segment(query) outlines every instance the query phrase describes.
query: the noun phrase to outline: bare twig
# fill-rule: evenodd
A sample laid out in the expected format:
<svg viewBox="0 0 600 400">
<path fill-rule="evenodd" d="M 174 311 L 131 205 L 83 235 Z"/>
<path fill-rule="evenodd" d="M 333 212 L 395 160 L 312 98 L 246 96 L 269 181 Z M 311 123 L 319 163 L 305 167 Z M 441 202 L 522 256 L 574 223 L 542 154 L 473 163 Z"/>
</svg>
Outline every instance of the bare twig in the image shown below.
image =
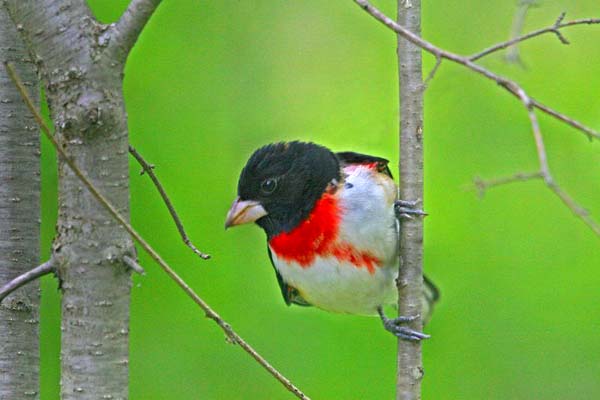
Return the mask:
<svg viewBox="0 0 600 400">
<path fill-rule="evenodd" d="M 133 146 L 129 145 L 129 151 L 142 167 L 141 175 L 145 172 L 153 182 L 160 194 L 174 221 L 184 243 L 197 255 L 201 258 L 206 260 L 210 258 L 210 255 L 202 252 L 194 246 L 186 233 L 181 221 L 162 185 L 154 173 L 154 165 L 148 163 Z"/>
<path fill-rule="evenodd" d="M 546 185 L 572 212 L 576 216 L 582 220 L 596 235 L 600 237 L 600 225 L 592 218 L 587 210 L 581 206 L 567 193 L 556 183 L 551 173 L 547 159 L 547 155 L 542 135 L 532 101 L 527 96 L 524 91 L 521 91 L 520 98 L 527 110 L 530 122 L 538 156 L 539 168 L 539 172 L 526 174 L 520 173 L 504 179 L 501 178 L 482 184 L 480 180 L 478 188 L 483 190 L 487 187 L 497 186 L 521 180 L 521 181 L 542 178 Z"/>
<path fill-rule="evenodd" d="M 527 110 L 534 136 L 540 168 L 540 173 L 547 185 L 575 215 L 581 219 L 594 233 L 600 237 L 600 227 L 584 208 L 578 205 L 554 180 L 548 167 L 546 151 L 534 108 L 538 109 L 578 129 L 590 137 L 600 139 L 600 133 L 588 128 L 582 129 L 581 124 L 543 105 L 529 96 L 523 88 L 515 82 L 496 74 L 473 62 L 469 58 L 452 53 L 437 47 L 395 22 L 365 0 L 353 0 L 373 17 L 404 38 L 437 57 L 447 59 L 463 66 L 495 82 L 520 100 Z"/>
<path fill-rule="evenodd" d="M 15 278 L 0 288 L 0 303 L 5 298 L 11 293 L 17 289 L 32 281 L 36 280 L 45 275 L 51 273 L 55 271 L 55 267 L 53 259 L 51 259 L 46 262 L 27 272 Z"/>
<path fill-rule="evenodd" d="M 203 300 L 193 290 L 167 263 L 124 218 L 108 200 L 104 197 L 79 168 L 52 134 L 49 128 L 27 94 L 26 90 L 11 64 L 5 63 L 9 75 L 17 87 L 25 103 L 34 116 L 43 133 L 50 141 L 56 150 L 73 172 L 96 199 L 109 213 L 138 243 L 161 267 L 168 276 L 204 311 L 206 317 L 214 321 L 223 331 L 231 342 L 239 345 L 279 382 L 298 398 L 303 399 L 309 398 L 301 391 L 287 378 L 276 369 L 241 337 L 234 331 L 232 327 Z"/>
<path fill-rule="evenodd" d="M 550 190 L 559 197 L 564 204 L 578 217 L 585 223 L 600 237 L 600 225 L 592 219 L 587 210 L 581 206 L 557 184 L 551 174 L 547 159 L 546 150 L 541 132 L 534 109 L 534 105 L 524 92 L 519 93 L 523 103 L 527 109 L 537 150 L 540 169 L 540 174 Z"/>
<path fill-rule="evenodd" d="M 586 223 L 596 234 L 596 235 L 600 236 L 600 226 L 591 216 L 588 210 L 579 205 L 575 200 L 558 185 L 551 176 L 547 176 L 545 179 L 546 184 L 553 193 L 558 196 L 563 203 L 578 217 Z"/>
<path fill-rule="evenodd" d="M 536 108 L 574 128 L 581 131 L 586 134 L 589 140 L 591 141 L 595 138 L 596 139 L 600 139 L 600 132 L 594 130 L 567 116 L 545 105 L 534 99 L 529 99 Z"/>
<path fill-rule="evenodd" d="M 109 42 L 109 46 L 119 51 L 124 61 L 143 29 L 162 0 L 132 0 L 120 18 L 111 28 L 108 33 L 113 33 L 114 38 Z"/>
<path fill-rule="evenodd" d="M 564 37 L 560 31 L 561 28 L 585 24 L 600 24 L 600 18 L 596 18 L 580 19 L 566 22 L 562 22 L 565 16 L 563 12 L 552 26 L 536 30 L 526 34 L 519 36 L 507 41 L 496 44 L 468 57 L 469 61 L 475 61 L 495 52 L 512 46 L 523 41 L 548 33 L 554 33 L 563 44 L 569 44 L 568 40 Z"/>
<path fill-rule="evenodd" d="M 367 0 L 352 0 L 356 3 L 364 10 L 380 22 L 409 41 L 415 44 L 436 57 L 448 60 L 461 65 L 495 82 L 503 87 L 510 93 L 520 99 L 519 90 L 523 90 L 517 83 L 494 73 L 470 60 L 469 57 L 459 55 L 445 50 L 438 47 L 416 35 L 409 30 L 395 22 L 369 3 Z M 547 106 L 542 106 L 542 104 L 533 98 L 529 97 L 532 104 L 543 112 L 556 118 L 583 132 L 588 136 L 600 140 L 600 132 L 594 130 L 580 123 L 569 118 L 560 118 L 561 114 Z"/>
<path fill-rule="evenodd" d="M 510 176 L 502 177 L 491 179 L 485 180 L 479 177 L 474 178 L 474 185 L 478 192 L 479 197 L 483 197 L 488 189 L 498 186 L 516 182 L 523 182 L 542 178 L 541 172 L 537 171 L 528 173 L 520 172 Z"/>
<path fill-rule="evenodd" d="M 123 259 L 124 263 L 130 268 L 137 273 L 141 275 L 145 275 L 146 273 L 144 269 L 137 261 L 132 258 L 128 256 L 124 256 Z"/>
</svg>

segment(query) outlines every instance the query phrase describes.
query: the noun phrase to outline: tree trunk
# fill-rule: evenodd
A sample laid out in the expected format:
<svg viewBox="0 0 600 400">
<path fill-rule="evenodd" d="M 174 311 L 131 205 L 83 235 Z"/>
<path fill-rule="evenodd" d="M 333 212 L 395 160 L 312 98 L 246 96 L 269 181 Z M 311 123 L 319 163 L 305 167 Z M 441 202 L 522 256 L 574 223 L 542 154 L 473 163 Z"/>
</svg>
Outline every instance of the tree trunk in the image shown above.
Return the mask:
<svg viewBox="0 0 600 400">
<path fill-rule="evenodd" d="M 59 0 L 33 1 L 11 0 L 5 2 L 14 22 L 19 28 L 34 58 L 45 86 L 46 95 L 57 138 L 66 151 L 97 188 L 128 218 L 129 213 L 128 135 L 122 90 L 124 60 L 110 43 L 109 26 L 98 24 L 83 0 Z M 135 258 L 133 245 L 128 234 L 100 205 L 61 159 L 59 163 L 59 207 L 56 239 L 52 246 L 62 293 L 61 354 L 61 399 L 125 399 L 128 395 L 128 360 L 130 273 L 122 259 L 125 254 Z"/>
<path fill-rule="evenodd" d="M 423 95 L 421 49 L 398 35 L 398 54 L 400 98 L 400 198 L 406 200 L 423 200 Z M 399 299 L 399 315 L 420 315 L 422 306 L 422 286 L 423 226 L 422 219 L 416 218 L 412 220 L 403 221 L 400 237 L 400 271 L 398 279 Z M 397 361 L 397 400 L 413 400 L 421 398 L 421 381 L 423 374 L 421 355 L 421 343 L 400 340 Z M 420 12 L 421 14 L 420 0 L 398 0 L 398 23 L 417 35 L 421 36 Z M 418 318 L 411 327 L 417 330 L 422 331 L 422 321 Z"/>
<path fill-rule="evenodd" d="M 31 114 L 22 101 L 14 85 L 9 78 L 4 67 L 0 64 L 0 282 L 7 282 L 38 265 L 39 258 L 40 214 L 40 157 L 39 130 Z M 0 399 L 39 399 L 39 282 L 34 282 L 12 294 L 0 304 Z M 38 101 L 38 83 L 33 65 L 15 27 L 4 9 L 0 9 L 0 58 L 2 62 L 9 61 L 14 65 L 29 90 L 31 97 Z"/>
</svg>

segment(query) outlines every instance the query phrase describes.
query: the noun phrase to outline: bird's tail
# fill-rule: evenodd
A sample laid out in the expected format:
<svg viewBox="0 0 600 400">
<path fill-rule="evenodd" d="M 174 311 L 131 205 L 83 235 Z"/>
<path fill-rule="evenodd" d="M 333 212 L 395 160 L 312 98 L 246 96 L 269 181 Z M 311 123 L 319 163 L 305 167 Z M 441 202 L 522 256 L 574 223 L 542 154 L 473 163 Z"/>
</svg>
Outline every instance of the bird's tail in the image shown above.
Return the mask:
<svg viewBox="0 0 600 400">
<path fill-rule="evenodd" d="M 422 317 L 423 323 L 426 324 L 430 319 L 433 312 L 434 306 L 440 299 L 440 293 L 439 289 L 435 286 L 431 280 L 425 276 L 422 277 L 424 278 L 423 285 L 423 294 Z"/>
</svg>

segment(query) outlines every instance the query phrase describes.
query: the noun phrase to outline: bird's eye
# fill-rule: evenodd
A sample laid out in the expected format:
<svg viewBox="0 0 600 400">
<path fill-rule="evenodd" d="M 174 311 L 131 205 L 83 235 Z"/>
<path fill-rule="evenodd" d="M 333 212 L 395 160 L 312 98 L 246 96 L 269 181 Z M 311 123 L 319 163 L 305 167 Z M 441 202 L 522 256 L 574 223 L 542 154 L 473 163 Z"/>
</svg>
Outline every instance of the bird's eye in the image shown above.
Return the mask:
<svg viewBox="0 0 600 400">
<path fill-rule="evenodd" d="M 269 178 L 262 182 L 261 187 L 261 191 L 265 194 L 270 194 L 274 192 L 277 187 L 277 180 L 272 178 Z"/>
</svg>

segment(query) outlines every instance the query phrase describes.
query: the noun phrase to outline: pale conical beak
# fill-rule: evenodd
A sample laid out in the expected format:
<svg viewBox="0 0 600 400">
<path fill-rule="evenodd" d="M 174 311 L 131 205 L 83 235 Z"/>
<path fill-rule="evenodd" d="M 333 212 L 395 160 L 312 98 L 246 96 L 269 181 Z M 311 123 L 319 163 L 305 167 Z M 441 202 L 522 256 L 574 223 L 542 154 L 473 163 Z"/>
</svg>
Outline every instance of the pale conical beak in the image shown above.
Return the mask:
<svg viewBox="0 0 600 400">
<path fill-rule="evenodd" d="M 232 226 L 253 222 L 268 214 L 259 201 L 247 200 L 242 200 L 238 197 L 233 203 L 227 215 L 225 223 L 225 229 Z"/>
</svg>

